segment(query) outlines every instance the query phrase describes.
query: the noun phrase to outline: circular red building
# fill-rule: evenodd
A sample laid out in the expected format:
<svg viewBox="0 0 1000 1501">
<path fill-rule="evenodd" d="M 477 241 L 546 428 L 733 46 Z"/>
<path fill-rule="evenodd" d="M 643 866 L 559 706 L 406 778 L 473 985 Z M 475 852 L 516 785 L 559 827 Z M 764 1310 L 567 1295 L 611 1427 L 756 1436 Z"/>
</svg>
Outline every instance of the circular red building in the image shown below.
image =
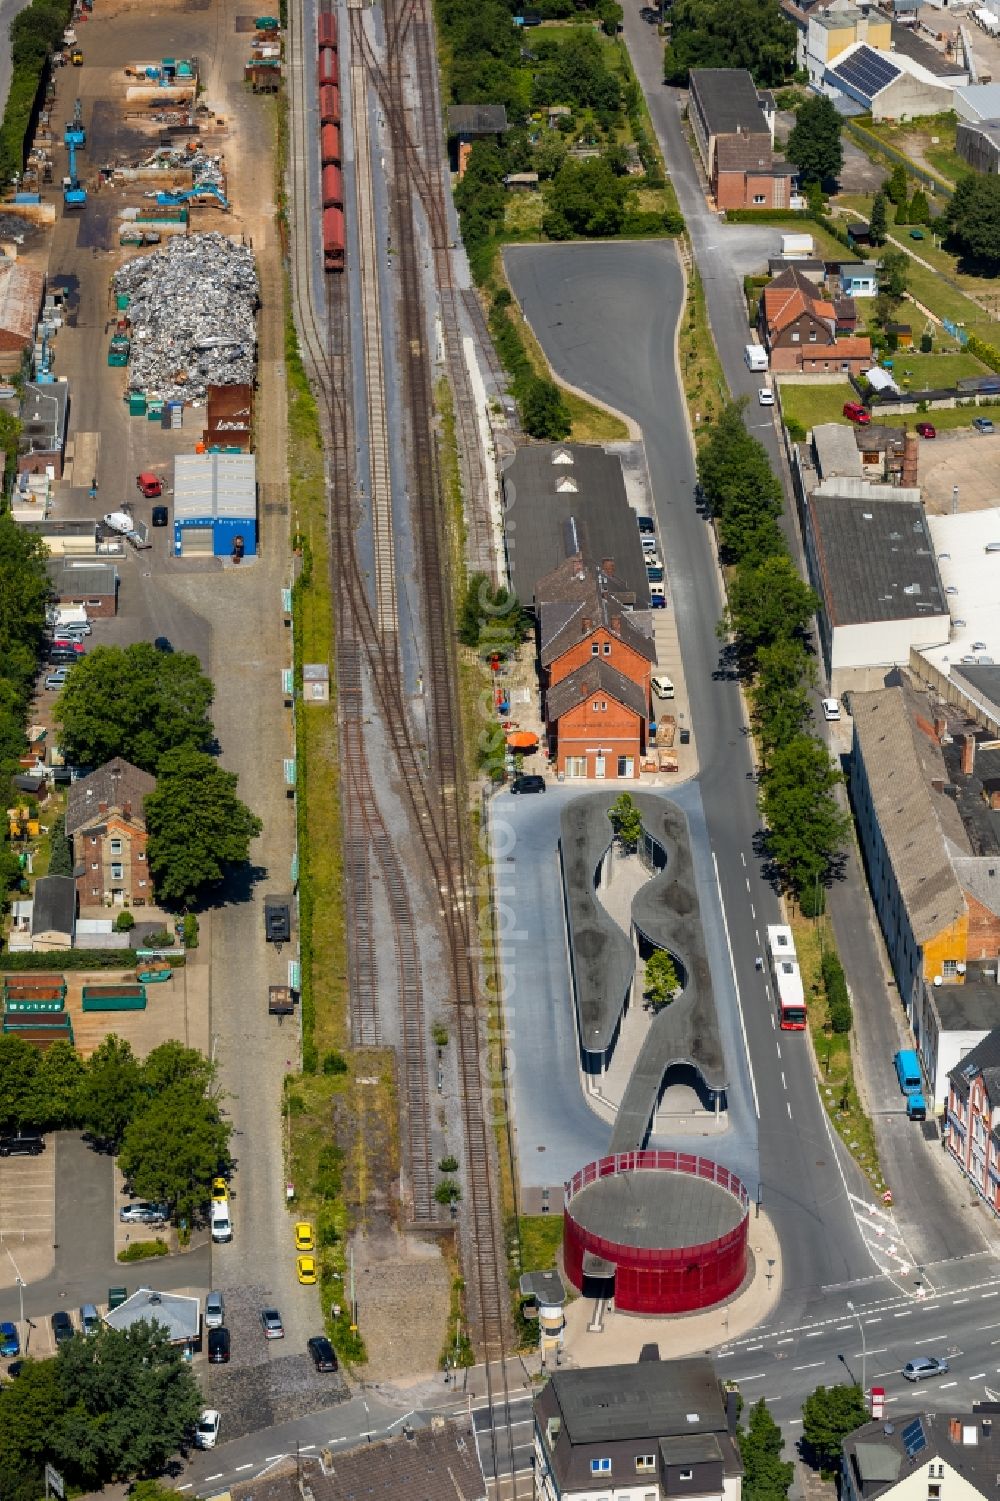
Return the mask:
<svg viewBox="0 0 1000 1501">
<path fill-rule="evenodd" d="M 587 1296 L 613 1297 L 618 1310 L 643 1314 L 675 1314 L 710 1307 L 738 1290 L 746 1276 L 749 1196 L 742 1182 L 732 1173 L 703 1156 L 671 1151 L 642 1150 L 607 1156 L 582 1168 L 565 1188 L 563 1263 L 572 1284 Z"/>
</svg>

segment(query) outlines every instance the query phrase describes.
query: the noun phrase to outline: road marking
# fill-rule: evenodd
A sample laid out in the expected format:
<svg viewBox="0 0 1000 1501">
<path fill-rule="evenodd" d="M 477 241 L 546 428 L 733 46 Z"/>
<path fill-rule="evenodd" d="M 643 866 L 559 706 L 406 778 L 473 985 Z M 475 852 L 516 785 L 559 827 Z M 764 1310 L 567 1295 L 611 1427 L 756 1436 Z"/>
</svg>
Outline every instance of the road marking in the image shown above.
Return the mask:
<svg viewBox="0 0 1000 1501">
<path fill-rule="evenodd" d="M 387 1431 L 407 1421 L 408 1418 L 412 1416 L 415 1410 L 411 1409 L 402 1416 L 398 1418 L 388 1425 L 387 1426 Z M 534 1421 L 531 1419 L 521 1420 L 524 1421 Z"/>
<path fill-rule="evenodd" d="M 911 1316 L 914 1310 L 910 1309 L 897 1312 L 893 1314 L 893 1318 L 898 1318 Z"/>
<path fill-rule="evenodd" d="M 824 1332 L 820 1329 L 808 1332 L 805 1337 L 808 1338 L 815 1337 L 819 1337 Z"/>
<path fill-rule="evenodd" d="M 750 884 L 748 876 L 745 882 L 747 891 L 749 893 L 751 889 Z"/>
<path fill-rule="evenodd" d="M 771 1016 L 771 1020 L 772 1030 L 777 1030 L 775 1018 L 772 1012 Z"/>
<path fill-rule="evenodd" d="M 763 1343 L 758 1343 L 753 1345 L 746 1345 L 747 1354 L 748 1353 L 754 1352 L 763 1348 Z"/>
<path fill-rule="evenodd" d="M 239 1473 L 243 1471 L 248 1470 L 253 1468 L 253 1463 L 249 1463 L 236 1467 L 235 1473 Z"/>
<path fill-rule="evenodd" d="M 794 1419 L 787 1420 L 787 1426 L 791 1426 L 802 1425 L 803 1420 L 798 1418 Z"/>
<path fill-rule="evenodd" d="M 742 863 L 745 869 L 747 863 L 745 853 L 741 851 L 741 857 Z"/>
<path fill-rule="evenodd" d="M 869 1325 L 873 1324 L 877 1324 L 882 1322 L 882 1317 L 881 1315 L 871 1318 L 865 1321 Z"/>
<path fill-rule="evenodd" d="M 781 1345 L 794 1342 L 793 1338 L 790 1336 L 785 1338 L 777 1340 L 776 1344 Z"/>
<path fill-rule="evenodd" d="M 957 1380 L 951 1382 L 942 1384 L 939 1388 L 939 1390 L 947 1389 L 951 1387 L 957 1386 L 958 1383 Z"/>
<path fill-rule="evenodd" d="M 300 1452 L 307 1452 L 314 1449 L 318 1446 L 314 1443 L 309 1445 L 300 1445 L 299 1448 Z"/>
<path fill-rule="evenodd" d="M 744 1382 L 759 1379 L 764 1379 L 766 1373 L 759 1373 L 752 1375 L 742 1375 L 732 1379 Z"/>
<path fill-rule="evenodd" d="M 971 1300 L 967 1297 L 962 1298 L 953 1300 L 952 1306 L 958 1306 L 967 1303 Z"/>
<path fill-rule="evenodd" d="M 192 1488 L 193 1483 L 188 1483 L 175 1488 L 179 1491 L 185 1491 Z"/>
<path fill-rule="evenodd" d="M 785 1074 L 783 1070 L 781 1072 L 781 1076 L 783 1087 L 786 1091 L 788 1087 Z"/>
<path fill-rule="evenodd" d="M 287 1456 L 283 1454 L 277 1454 L 265 1457 L 265 1463 L 272 1463 Z"/>
<path fill-rule="evenodd" d="M 720 906 L 729 955 L 734 987 L 736 992 L 740 1024 L 743 1040 L 745 1056 L 750 1077 L 756 1117 L 760 1119 L 759 1101 L 743 1013 L 742 1002 L 736 974 L 735 963 L 721 889 L 717 858 L 713 850 L 712 857 Z"/>
<path fill-rule="evenodd" d="M 801 1371 L 818 1368 L 826 1364 L 826 1361 L 821 1361 L 802 1365 L 791 1368 L 794 1371 Z"/>
<path fill-rule="evenodd" d="M 981 1293 L 979 1298 L 984 1299 L 994 1298 L 1000 1296 L 1000 1292 L 992 1291 L 993 1292 Z"/>
<path fill-rule="evenodd" d="M 792 1114 L 791 1109 L 790 1102 L 786 1102 L 786 1107 L 789 1119 L 792 1119 Z"/>
<path fill-rule="evenodd" d="M 925 1343 L 929 1343 L 946 1339 L 948 1335 L 936 1335 L 921 1338 L 918 1340 L 913 1340 L 912 1343 L 917 1346 L 921 1345 Z"/>
<path fill-rule="evenodd" d="M 974 1374 L 969 1376 L 968 1379 L 971 1381 L 975 1381 L 981 1379 L 986 1376 L 985 1370 L 984 1372 Z"/>
<path fill-rule="evenodd" d="M 994 1323 L 994 1324 L 981 1327 L 984 1332 L 995 1328 L 1000 1328 L 1000 1323 Z"/>
<path fill-rule="evenodd" d="M 214 1481 L 222 1477 L 225 1472 L 220 1472 L 206 1477 L 206 1482 Z"/>
</svg>

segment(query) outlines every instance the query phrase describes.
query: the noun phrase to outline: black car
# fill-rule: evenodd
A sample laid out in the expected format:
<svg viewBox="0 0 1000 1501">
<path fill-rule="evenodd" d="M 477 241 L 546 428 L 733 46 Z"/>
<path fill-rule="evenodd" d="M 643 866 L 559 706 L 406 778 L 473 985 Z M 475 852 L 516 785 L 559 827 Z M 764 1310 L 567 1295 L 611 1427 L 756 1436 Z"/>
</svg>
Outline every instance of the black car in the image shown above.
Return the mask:
<svg viewBox="0 0 1000 1501">
<path fill-rule="evenodd" d="M 543 793 L 547 790 L 543 776 L 531 774 L 523 774 L 513 777 L 510 790 L 512 794 L 525 793 Z"/>
<path fill-rule="evenodd" d="M 637 523 L 640 533 L 644 535 L 653 535 L 655 532 L 655 522 L 653 517 L 648 515 L 639 514 L 637 517 Z"/>
<path fill-rule="evenodd" d="M 153 527 L 164 527 L 168 525 L 168 508 L 164 505 L 157 505 L 152 508 L 151 519 Z"/>
<path fill-rule="evenodd" d="M 225 1326 L 211 1328 L 208 1332 L 208 1339 L 207 1346 L 209 1363 L 227 1363 L 230 1359 L 231 1343 L 230 1332 Z"/>
<path fill-rule="evenodd" d="M 81 660 L 84 653 L 79 652 L 71 645 L 54 643 L 48 650 L 48 660 L 53 664 L 64 664 L 69 665 Z"/>
<path fill-rule="evenodd" d="M 309 1353 L 313 1360 L 316 1370 L 322 1372 L 334 1372 L 338 1370 L 338 1363 L 336 1354 L 330 1342 L 326 1337 L 318 1336 L 308 1339 L 307 1346 Z"/>
<path fill-rule="evenodd" d="M 52 1314 L 51 1324 L 55 1341 L 58 1345 L 72 1338 L 74 1334 L 73 1324 L 66 1310 L 61 1309 Z"/>
<path fill-rule="evenodd" d="M 33 1156 L 41 1154 L 45 1148 L 45 1141 L 40 1132 L 21 1132 L 0 1137 L 0 1156 L 6 1157 L 13 1156 Z"/>
</svg>

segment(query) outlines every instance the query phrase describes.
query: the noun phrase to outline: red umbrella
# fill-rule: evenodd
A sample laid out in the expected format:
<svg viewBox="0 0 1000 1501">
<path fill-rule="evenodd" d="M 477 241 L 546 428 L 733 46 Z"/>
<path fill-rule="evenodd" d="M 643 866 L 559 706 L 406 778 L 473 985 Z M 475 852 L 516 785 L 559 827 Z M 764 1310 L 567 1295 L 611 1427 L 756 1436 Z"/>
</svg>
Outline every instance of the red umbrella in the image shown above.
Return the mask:
<svg viewBox="0 0 1000 1501">
<path fill-rule="evenodd" d="M 525 731 L 515 731 L 507 734 L 507 744 L 511 749 L 526 751 L 537 749 L 539 736 L 533 733 Z"/>
</svg>

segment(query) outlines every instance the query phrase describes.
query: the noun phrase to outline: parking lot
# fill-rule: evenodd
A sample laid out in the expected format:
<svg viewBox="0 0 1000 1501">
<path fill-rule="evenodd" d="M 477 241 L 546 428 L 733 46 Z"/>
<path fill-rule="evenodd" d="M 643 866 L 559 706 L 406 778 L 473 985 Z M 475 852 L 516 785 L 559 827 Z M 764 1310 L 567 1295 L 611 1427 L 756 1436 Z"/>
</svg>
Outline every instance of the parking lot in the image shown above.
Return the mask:
<svg viewBox="0 0 1000 1501">
<path fill-rule="evenodd" d="M 958 489 L 958 511 L 970 511 L 1000 504 L 1000 431 L 985 435 L 972 431 L 971 427 L 939 432 L 934 441 L 921 443 L 919 454 L 919 481 L 927 513 L 939 515 L 950 514 L 954 509 L 954 489 Z M 993 417 L 994 413 L 988 409 L 983 415 Z"/>
<path fill-rule="evenodd" d="M 0 1258 L 0 1289 L 14 1288 L 18 1277 L 27 1282 L 35 1282 L 49 1275 L 54 1263 L 54 1194 L 56 1154 L 55 1142 L 50 1138 L 46 1150 L 38 1156 L 20 1157 L 0 1157 L 0 1243 L 4 1253 Z"/>
</svg>

